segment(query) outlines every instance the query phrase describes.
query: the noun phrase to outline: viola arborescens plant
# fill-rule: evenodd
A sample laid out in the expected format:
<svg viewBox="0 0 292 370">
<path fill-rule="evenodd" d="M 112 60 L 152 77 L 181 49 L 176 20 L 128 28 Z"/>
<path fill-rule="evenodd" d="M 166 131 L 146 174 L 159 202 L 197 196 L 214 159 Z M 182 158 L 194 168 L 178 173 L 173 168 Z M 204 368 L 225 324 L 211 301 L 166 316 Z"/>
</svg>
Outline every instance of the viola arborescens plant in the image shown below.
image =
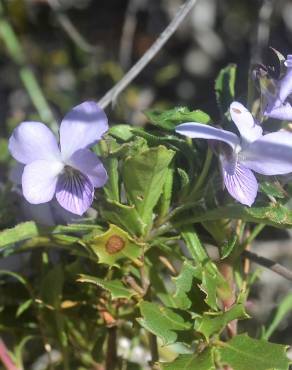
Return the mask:
<svg viewBox="0 0 292 370">
<path fill-rule="evenodd" d="M 25 165 L 22 176 L 22 189 L 24 198 L 31 204 L 40 204 L 50 202 L 55 196 L 60 205 L 71 213 L 82 215 L 89 208 L 93 201 L 94 188 L 102 187 L 107 182 L 107 173 L 100 160 L 89 148 L 98 142 L 108 129 L 107 116 L 94 102 L 88 101 L 73 108 L 63 119 L 60 126 L 60 149 L 53 133 L 43 124 L 38 122 L 23 122 L 15 129 L 9 141 L 9 150 L 13 157 L 19 162 Z"/>
<path fill-rule="evenodd" d="M 34 257 L 33 273 L 13 275 L 17 282 L 0 274 L 8 287 L 3 293 L 3 308 L 0 312 L 1 324 L 10 332 L 9 343 L 27 343 L 13 353 L 20 368 L 29 368 L 50 348 L 54 351 L 51 355 L 51 368 L 118 370 L 122 369 L 201 370 L 288 370 L 289 364 L 285 346 L 267 341 L 277 326 L 275 322 L 262 328 L 261 320 L 257 336 L 249 335 L 248 297 L 254 279 L 252 273 L 241 265 L 246 248 L 266 225 L 282 228 L 292 228 L 292 213 L 288 206 L 291 192 L 289 184 L 281 185 L 275 175 L 292 172 L 292 134 L 284 130 L 267 133 L 265 121 L 260 126 L 246 108 L 235 100 L 235 65 L 230 65 L 220 72 L 216 82 L 216 92 L 222 115 L 218 127 L 213 127 L 211 118 L 207 113 L 182 107 L 164 111 L 147 111 L 148 123 L 143 129 L 127 124 L 112 125 L 108 130 L 106 116 L 93 102 L 80 104 L 64 117 L 60 129 L 60 150 L 53 134 L 41 123 L 22 123 L 13 133 L 9 147 L 14 158 L 25 165 L 22 177 L 23 194 L 34 203 L 48 202 L 55 196 L 65 209 L 81 214 L 91 205 L 97 211 L 91 220 L 80 218 L 77 223 L 44 228 L 32 221 L 19 224 L 0 233 L 0 247 L 10 253 L 31 250 Z M 64 248 L 57 259 L 44 258 L 45 251 Z M 277 323 L 291 298 L 289 296 L 278 309 Z M 212 259 L 206 251 L 210 243 L 217 254 Z M 94 186 L 100 188 L 97 201 L 92 204 Z M 234 123 L 239 131 L 239 136 L 225 128 Z M 29 288 L 15 299 L 16 284 L 20 292 L 22 285 Z M 100 159 L 87 148 L 100 140 L 94 151 L 100 154 Z M 213 158 L 208 147 L 219 156 L 219 165 Z M 226 187 L 232 198 L 222 189 L 221 172 Z M 35 253 L 40 248 L 43 254 Z"/>
</svg>

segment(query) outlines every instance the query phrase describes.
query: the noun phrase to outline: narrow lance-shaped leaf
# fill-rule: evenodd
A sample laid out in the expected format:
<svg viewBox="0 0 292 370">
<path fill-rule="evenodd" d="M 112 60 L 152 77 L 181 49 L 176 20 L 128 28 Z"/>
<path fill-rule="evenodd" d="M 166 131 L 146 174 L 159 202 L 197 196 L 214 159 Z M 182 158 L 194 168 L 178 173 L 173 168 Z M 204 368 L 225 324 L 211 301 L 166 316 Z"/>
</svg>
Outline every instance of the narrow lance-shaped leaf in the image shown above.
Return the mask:
<svg viewBox="0 0 292 370">
<path fill-rule="evenodd" d="M 266 330 L 263 335 L 263 339 L 264 339 L 268 340 L 273 333 L 284 318 L 287 314 L 292 312 L 292 293 L 290 293 L 281 301 L 274 316 L 272 321 Z"/>
<path fill-rule="evenodd" d="M 230 64 L 221 70 L 218 75 L 215 82 L 215 90 L 218 104 L 220 109 L 223 115 L 228 109 L 231 103 L 234 99 L 235 92 L 236 64 Z"/>
<path fill-rule="evenodd" d="M 109 199 L 119 202 L 120 201 L 119 190 L 119 184 L 118 163 L 118 158 L 109 157 L 105 159 L 104 160 L 104 164 L 106 168 L 108 175 L 108 180 L 104 187 L 103 188 L 106 195 Z"/>
<path fill-rule="evenodd" d="M 86 283 L 90 283 L 98 286 L 110 292 L 112 298 L 115 299 L 121 298 L 130 299 L 136 293 L 126 288 L 120 280 L 106 280 L 92 276 L 82 274 L 78 277 L 77 281 L 79 282 Z"/>
<path fill-rule="evenodd" d="M 221 220 L 222 218 L 235 219 L 240 219 L 247 222 L 262 223 L 281 228 L 288 228 L 292 227 L 292 211 L 281 204 L 277 203 L 264 207 L 247 207 L 240 205 L 232 205 L 209 210 L 198 209 L 195 216 L 184 220 L 181 214 L 180 216 L 180 220 L 176 219 L 173 220 L 173 224 L 177 227 L 181 227 L 182 225 L 200 223 L 206 221 L 212 221 Z"/>
</svg>

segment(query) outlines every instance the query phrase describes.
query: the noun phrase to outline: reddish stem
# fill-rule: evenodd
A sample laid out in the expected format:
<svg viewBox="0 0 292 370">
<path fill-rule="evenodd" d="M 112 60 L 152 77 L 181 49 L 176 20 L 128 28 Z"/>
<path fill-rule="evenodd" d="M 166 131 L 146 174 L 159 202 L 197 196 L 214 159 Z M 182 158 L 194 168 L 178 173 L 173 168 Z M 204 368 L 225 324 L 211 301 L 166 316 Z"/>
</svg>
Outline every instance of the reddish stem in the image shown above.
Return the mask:
<svg viewBox="0 0 292 370">
<path fill-rule="evenodd" d="M 219 264 L 219 270 L 223 276 L 226 280 L 229 286 L 232 293 L 228 298 L 222 300 L 223 307 L 225 311 L 229 310 L 231 307 L 236 301 L 235 287 L 233 267 L 228 263 L 222 262 L 224 263 Z M 235 336 L 237 333 L 237 320 L 234 320 L 229 323 L 228 322 L 227 329 L 228 333 L 231 338 Z"/>
<path fill-rule="evenodd" d="M 17 367 L 12 359 L 6 346 L 2 339 L 0 339 L 0 359 L 7 370 L 22 370 L 21 368 Z"/>
</svg>

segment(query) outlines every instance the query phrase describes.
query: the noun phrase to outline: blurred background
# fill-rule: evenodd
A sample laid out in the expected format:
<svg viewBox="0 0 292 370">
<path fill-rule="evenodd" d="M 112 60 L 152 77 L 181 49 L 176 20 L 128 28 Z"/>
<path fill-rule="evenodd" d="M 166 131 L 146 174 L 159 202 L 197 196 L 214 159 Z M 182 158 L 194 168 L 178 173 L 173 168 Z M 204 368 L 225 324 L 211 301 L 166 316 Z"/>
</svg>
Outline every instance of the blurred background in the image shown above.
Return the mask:
<svg viewBox="0 0 292 370">
<path fill-rule="evenodd" d="M 2 16 L 13 27 L 22 51 L 18 50 L 12 36 L 5 29 L 2 19 L 0 51 L 1 55 L 0 63 L 0 104 L 2 122 L 9 121 L 18 122 L 30 114 L 36 114 L 36 109 L 22 83 L 21 67 L 27 66 L 33 71 L 57 120 L 73 105 L 85 99 L 100 99 L 147 50 L 172 19 L 183 0 L 1 0 Z M 257 0 L 244 1 L 228 0 L 198 0 L 194 9 L 175 34 L 150 64 L 145 68 L 121 97 L 111 114 L 112 120 L 135 121 L 137 124 L 145 119 L 140 112 L 150 106 L 166 107 L 176 105 L 187 105 L 191 108 L 198 108 L 209 111 L 216 120 L 217 110 L 213 87 L 215 78 L 219 70 L 228 63 L 236 63 L 238 67 L 237 96 L 243 100 L 246 92 L 249 61 L 260 62 L 267 58 L 269 44 L 286 55 L 292 48 L 292 2 L 287 0 L 267 1 Z M 7 134 L 5 126 L 1 124 L 1 134 Z"/>
<path fill-rule="evenodd" d="M 53 127 L 71 107 L 87 99 L 99 100 L 147 50 L 169 23 L 183 2 L 182 0 L 0 0 L 0 110 L 1 114 L 0 135 L 0 182 L 7 179 L 10 162 L 7 150 L 7 139 L 13 128 L 23 120 L 33 119 L 44 121 Z M 247 80 L 250 63 L 269 63 L 271 57 L 268 47 L 272 46 L 284 55 L 292 53 L 292 0 L 198 0 L 194 9 L 170 40 L 124 92 L 119 97 L 115 106 L 107 107 L 110 123 L 127 123 L 141 125 L 147 122 L 142 110 L 155 107 L 161 109 L 184 105 L 192 109 L 201 109 L 208 112 L 215 121 L 219 117 L 214 90 L 214 80 L 221 68 L 232 62 L 238 65 L 236 96 L 242 103 L 246 103 Z M 261 277 L 251 295 L 250 308 L 258 323 L 264 323 L 271 317 L 279 302 L 291 289 L 291 283 L 267 270 Z M 265 232 L 261 240 L 253 248 L 260 254 L 279 261 L 288 267 L 292 267 L 292 246 L 289 234 L 272 229 Z M 283 343 L 292 344 L 292 319 L 290 314 L 271 339 Z M 7 219 L 7 212 L 0 212 L 1 227 L 16 224 L 11 211 L 11 219 Z M 253 330 L 251 321 L 248 329 Z"/>
</svg>

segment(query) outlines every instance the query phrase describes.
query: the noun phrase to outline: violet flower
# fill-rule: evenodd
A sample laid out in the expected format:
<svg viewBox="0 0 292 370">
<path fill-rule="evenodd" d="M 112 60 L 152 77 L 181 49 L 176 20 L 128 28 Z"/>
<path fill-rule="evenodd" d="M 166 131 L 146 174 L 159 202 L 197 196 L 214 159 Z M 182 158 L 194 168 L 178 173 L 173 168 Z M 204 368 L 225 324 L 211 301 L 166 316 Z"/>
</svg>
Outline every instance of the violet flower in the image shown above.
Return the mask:
<svg viewBox="0 0 292 370">
<path fill-rule="evenodd" d="M 276 81 L 272 80 L 264 90 L 263 93 L 265 101 L 265 106 L 263 110 L 264 115 L 273 118 L 283 120 L 292 120 L 292 107 L 289 99 L 292 93 L 292 55 L 288 55 L 286 60 L 284 63 L 287 68 L 285 75 L 281 79 Z"/>
<path fill-rule="evenodd" d="M 265 175 L 278 175 L 292 172 L 292 134 L 288 132 L 282 131 L 262 135 L 262 128 L 256 124 L 252 115 L 243 105 L 238 102 L 233 102 L 230 107 L 231 118 L 237 127 L 241 137 L 239 137 L 234 133 L 203 124 L 192 122 L 184 123 L 176 127 L 176 132 L 191 138 L 198 138 L 215 140 L 221 142 L 219 150 L 219 157 L 222 170 L 224 184 L 231 196 L 241 203 L 250 206 L 254 203 L 258 189 L 258 183 L 252 171 Z"/>
<path fill-rule="evenodd" d="M 55 196 L 60 205 L 69 212 L 81 215 L 89 208 L 93 201 L 94 193 L 94 188 L 102 187 L 107 182 L 107 173 L 99 158 L 88 148 L 100 140 L 102 136 L 108 129 L 107 117 L 102 109 L 97 106 L 95 102 L 87 101 L 73 108 L 63 119 L 60 126 L 60 149 L 55 137 L 48 127 L 39 122 L 22 122 L 13 132 L 9 141 L 9 151 L 18 162 L 25 164 L 22 176 L 22 189 L 24 197 L 29 203 L 36 204 L 46 203 L 52 200 Z"/>
</svg>

